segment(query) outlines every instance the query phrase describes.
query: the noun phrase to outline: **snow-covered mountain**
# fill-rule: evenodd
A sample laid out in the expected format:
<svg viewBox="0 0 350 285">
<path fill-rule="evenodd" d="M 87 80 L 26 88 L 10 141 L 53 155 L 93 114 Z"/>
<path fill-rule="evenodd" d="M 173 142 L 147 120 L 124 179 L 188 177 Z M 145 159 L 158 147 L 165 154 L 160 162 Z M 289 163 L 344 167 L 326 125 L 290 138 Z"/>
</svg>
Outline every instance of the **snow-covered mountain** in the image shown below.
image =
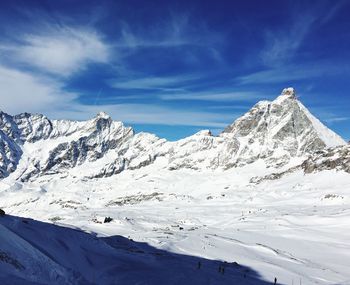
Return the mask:
<svg viewBox="0 0 350 285">
<path fill-rule="evenodd" d="M 44 176 L 48 177 L 57 174 L 63 177 L 69 176 L 82 177 L 102 177 L 120 173 L 126 169 L 137 169 L 157 162 L 163 167 L 174 170 L 181 168 L 200 169 L 227 169 L 251 163 L 260 159 L 264 161 L 268 167 L 276 167 L 288 164 L 295 158 L 306 159 L 309 154 L 330 147 L 345 145 L 345 141 L 326 127 L 307 110 L 297 98 L 293 88 L 286 88 L 273 102 L 263 101 L 256 104 L 252 109 L 226 128 L 219 136 L 214 136 L 208 131 L 202 131 L 194 135 L 175 142 L 170 142 L 147 133 L 134 134 L 132 128 L 126 127 L 120 122 L 114 122 L 106 113 L 100 113 L 91 120 L 81 122 L 65 120 L 50 120 L 42 115 L 25 113 L 13 116 L 0 112 L 0 174 L 2 178 L 9 176 L 14 180 L 29 181 Z"/>
<path fill-rule="evenodd" d="M 272 102 L 266 101 L 259 102 L 247 113 L 225 129 L 223 133 L 229 133 L 239 140 L 241 146 L 238 152 L 239 159 L 252 160 L 259 158 L 275 159 L 276 162 L 287 163 L 291 157 L 301 157 L 319 150 L 345 144 L 343 139 L 323 125 L 318 119 L 313 116 L 297 98 L 294 88 L 285 88 L 280 96 Z"/>
<path fill-rule="evenodd" d="M 271 284 L 276 277 L 279 284 L 349 284 L 350 242 L 350 145 L 316 119 L 298 100 L 292 88 L 286 88 L 273 102 L 261 101 L 217 136 L 205 130 L 178 141 L 170 142 L 148 133 L 137 133 L 103 113 L 88 121 L 50 120 L 44 116 L 25 113 L 13 116 L 0 112 L 0 208 L 5 210 L 7 215 L 0 217 L 0 284 L 7 284 L 129 284 Z"/>
</svg>

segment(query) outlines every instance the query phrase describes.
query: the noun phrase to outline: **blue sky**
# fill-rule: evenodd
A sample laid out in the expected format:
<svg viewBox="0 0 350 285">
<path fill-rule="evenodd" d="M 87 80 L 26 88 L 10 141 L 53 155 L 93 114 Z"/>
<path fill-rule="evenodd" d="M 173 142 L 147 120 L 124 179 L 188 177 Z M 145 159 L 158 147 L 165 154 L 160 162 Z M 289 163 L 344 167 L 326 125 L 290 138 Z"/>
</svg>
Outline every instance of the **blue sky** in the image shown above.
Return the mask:
<svg viewBox="0 0 350 285">
<path fill-rule="evenodd" d="M 301 101 L 328 126 L 349 141 L 350 103 L 349 91 L 350 75 L 350 1 L 331 0 L 299 1 L 276 0 L 216 1 L 135 1 L 109 1 L 67 0 L 54 1 L 26 0 L 0 1 L 0 109 L 13 115 L 24 111 L 42 113 L 51 118 L 89 119 L 102 109 L 114 118 L 134 127 L 136 131 L 148 131 L 171 140 L 178 139 L 194 133 L 201 129 L 210 129 L 217 133 L 245 112 L 259 100 L 273 100 L 284 87 L 292 86 L 296 88 Z"/>
</svg>

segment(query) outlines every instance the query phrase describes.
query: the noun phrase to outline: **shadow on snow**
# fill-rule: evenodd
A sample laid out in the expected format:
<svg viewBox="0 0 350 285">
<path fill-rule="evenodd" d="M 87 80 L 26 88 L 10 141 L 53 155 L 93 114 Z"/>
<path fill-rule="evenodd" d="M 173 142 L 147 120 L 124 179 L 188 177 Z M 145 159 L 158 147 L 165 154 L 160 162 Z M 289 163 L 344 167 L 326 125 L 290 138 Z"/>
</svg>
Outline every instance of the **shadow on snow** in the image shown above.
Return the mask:
<svg viewBox="0 0 350 285">
<path fill-rule="evenodd" d="M 0 217 L 0 283 L 4 285 L 29 284 L 155 284 L 233 284 L 246 285 L 250 284 L 265 285 L 273 283 L 262 280 L 260 275 L 251 268 L 232 261 L 228 262 L 175 253 L 153 247 L 146 243 L 133 241 L 122 236 L 98 237 L 93 233 L 89 233 L 76 229 L 24 218 L 8 216 Z"/>
</svg>

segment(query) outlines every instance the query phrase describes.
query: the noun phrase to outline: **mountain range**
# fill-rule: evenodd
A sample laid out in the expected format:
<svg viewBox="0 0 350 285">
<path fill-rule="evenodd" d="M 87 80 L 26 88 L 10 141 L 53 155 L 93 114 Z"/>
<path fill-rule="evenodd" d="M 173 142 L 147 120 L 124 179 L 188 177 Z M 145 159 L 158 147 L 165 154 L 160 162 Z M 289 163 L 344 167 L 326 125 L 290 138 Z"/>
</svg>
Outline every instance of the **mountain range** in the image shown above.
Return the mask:
<svg viewBox="0 0 350 285">
<path fill-rule="evenodd" d="M 132 128 L 124 126 L 122 122 L 115 122 L 106 114 L 102 112 L 92 119 L 87 121 L 51 120 L 43 115 L 24 113 L 13 116 L 0 112 L 0 178 L 10 177 L 23 182 L 53 175 L 94 178 L 114 175 L 126 170 L 131 170 L 158 163 L 169 169 L 175 170 L 180 168 L 201 169 L 226 169 L 242 166 L 260 160 L 264 161 L 267 167 L 279 167 L 292 163 L 300 163 L 311 155 L 327 148 L 346 145 L 345 141 L 314 117 L 297 98 L 293 88 L 287 88 L 273 101 L 261 101 L 245 114 L 227 127 L 217 136 L 213 136 L 209 130 L 201 131 L 189 137 L 173 142 L 167 141 L 149 133 L 135 133 Z"/>
</svg>

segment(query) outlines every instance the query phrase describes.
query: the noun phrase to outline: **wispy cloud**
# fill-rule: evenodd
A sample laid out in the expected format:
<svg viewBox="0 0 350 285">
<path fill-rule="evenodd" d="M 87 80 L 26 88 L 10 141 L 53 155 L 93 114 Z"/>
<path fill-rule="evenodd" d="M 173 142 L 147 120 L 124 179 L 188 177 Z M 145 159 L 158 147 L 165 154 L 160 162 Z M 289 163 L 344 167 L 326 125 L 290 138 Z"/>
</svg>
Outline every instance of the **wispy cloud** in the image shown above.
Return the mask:
<svg viewBox="0 0 350 285">
<path fill-rule="evenodd" d="M 64 88 L 61 84 L 46 77 L 35 75 L 0 66 L 0 98 L 2 110 L 11 114 L 16 114 L 22 112 L 44 113 L 47 116 L 58 119 L 67 118 L 81 120 L 89 119 L 102 110 L 110 114 L 114 119 L 133 124 L 146 124 L 175 125 L 222 128 L 232 121 L 237 114 L 223 114 L 220 112 L 210 112 L 201 110 L 181 109 L 151 104 L 129 104 L 131 103 L 100 105 L 88 105 L 80 103 L 77 99 L 79 94 L 74 93 L 64 92 Z"/>
<path fill-rule="evenodd" d="M 321 75 L 325 71 L 316 69 L 306 70 L 300 67 L 294 66 L 295 67 L 285 66 L 287 67 L 270 69 L 257 72 L 242 76 L 238 77 L 236 80 L 241 84 L 250 84 L 273 83 L 279 83 L 289 81 L 297 80 L 305 78 L 308 78 Z"/>
<path fill-rule="evenodd" d="M 327 7 L 326 12 L 323 16 L 319 18 L 321 24 L 325 24 L 327 23 L 334 18 L 340 9 L 347 4 L 348 4 L 348 1 L 346 0 L 339 0 L 337 1 L 332 1 L 332 5 L 331 7 Z"/>
<path fill-rule="evenodd" d="M 199 44 L 195 41 L 187 37 L 187 32 L 184 25 L 180 25 L 180 26 L 176 24 L 163 26 L 161 29 L 154 29 L 148 30 L 146 34 L 142 33 L 142 34 L 134 32 L 127 23 L 123 23 L 121 31 L 121 36 L 118 40 L 116 44 L 117 47 L 126 48 L 138 48 L 161 47 L 175 47 L 187 45 L 192 45 Z M 183 33 L 179 33 L 180 30 L 183 30 Z"/>
<path fill-rule="evenodd" d="M 201 93 L 191 92 L 175 94 L 165 94 L 158 96 L 164 100 L 182 100 L 203 101 L 229 102 L 255 101 L 259 99 L 264 98 L 264 94 L 258 92 L 246 91 L 238 92 L 211 92 Z"/>
<path fill-rule="evenodd" d="M 116 80 L 108 81 L 111 87 L 119 89 L 134 90 L 136 89 L 154 91 L 151 96 L 165 101 L 182 101 L 186 100 L 199 101 L 232 102 L 245 101 L 254 101 L 265 97 L 267 95 L 260 92 L 254 91 L 227 91 L 217 90 L 210 88 L 206 88 L 206 90 L 201 92 L 197 91 L 193 91 L 193 89 L 199 88 L 205 79 L 201 78 L 201 76 L 191 74 L 193 75 L 182 75 L 167 77 L 169 76 L 161 77 L 145 77 L 129 80 Z M 137 94 L 135 98 L 143 98 L 147 97 L 147 94 Z"/>
<path fill-rule="evenodd" d="M 268 31 L 266 33 L 266 45 L 260 55 L 262 60 L 265 65 L 270 66 L 279 66 L 294 57 L 299 48 L 310 31 L 316 19 L 316 17 L 312 15 L 303 15 L 301 14 L 293 20 L 291 26 L 286 30 L 282 30 L 277 33 L 276 32 Z"/>
<path fill-rule="evenodd" d="M 110 47 L 96 31 L 82 28 L 72 28 L 64 26 L 49 26 L 46 30 L 41 29 L 38 34 L 28 34 L 20 35 L 16 43 L 9 43 L 1 45 L 1 50 L 7 54 L 7 59 L 15 60 L 18 62 L 23 63 L 49 73 L 64 76 L 69 76 L 76 72 L 84 69 L 88 64 L 93 62 L 98 63 L 107 63 L 110 55 Z"/>
<path fill-rule="evenodd" d="M 350 119 L 350 117 L 339 117 L 335 116 L 333 117 L 324 119 L 324 121 L 325 121 L 331 124 L 332 123 L 338 122 L 349 121 Z"/>
<path fill-rule="evenodd" d="M 330 5 L 325 6 L 321 5 L 313 5 L 311 9 L 299 9 L 295 11 L 291 11 L 290 18 L 286 27 L 283 23 L 280 29 L 268 30 L 265 31 L 265 45 L 260 55 L 263 63 L 269 67 L 276 67 L 284 65 L 290 62 L 296 55 L 304 42 L 312 31 L 318 27 L 320 27 L 331 20 L 345 3 L 345 1 L 332 1 Z"/>
<path fill-rule="evenodd" d="M 263 64 L 258 71 L 235 78 L 235 82 L 239 84 L 271 84 L 280 83 L 289 84 L 297 81 L 315 78 L 319 78 L 323 76 L 334 76 L 350 69 L 344 64 L 337 65 L 334 61 L 317 60 L 317 63 L 299 59 L 301 49 L 305 53 L 302 46 L 314 30 L 321 27 L 331 20 L 345 3 L 345 1 L 339 1 L 335 4 L 329 5 L 318 5 L 308 6 L 308 9 L 301 9 L 300 5 L 297 9 L 293 9 L 289 14 L 288 21 L 273 29 L 265 30 L 265 44 L 259 54 L 261 61 Z"/>
<path fill-rule="evenodd" d="M 350 117 L 345 111 L 345 113 L 340 110 L 339 111 L 339 107 L 333 106 L 327 106 L 325 107 L 312 107 L 311 109 L 316 115 L 319 118 L 324 122 L 329 124 L 330 125 L 341 122 L 350 121 Z"/>
<path fill-rule="evenodd" d="M 202 22 L 197 21 L 195 22 L 191 22 L 191 17 L 187 14 L 172 14 L 170 18 L 168 18 L 162 22 L 158 22 L 146 28 L 144 27 L 136 31 L 132 29 L 128 23 L 122 22 L 121 34 L 114 46 L 124 48 L 138 48 L 161 47 L 168 48 L 186 46 L 200 46 L 213 52 L 213 56 L 217 51 L 213 50 L 215 45 L 222 43 L 224 39 L 221 33 L 217 33 L 210 31 L 208 27 Z"/>
<path fill-rule="evenodd" d="M 118 80 L 113 80 L 109 81 L 110 86 L 114 88 L 123 89 L 149 89 L 154 90 L 158 89 L 163 90 L 182 90 L 185 85 L 199 78 L 199 75 L 181 75 L 175 76 L 153 77 L 143 77 L 134 79 Z"/>
<path fill-rule="evenodd" d="M 113 119 L 132 124 L 147 124 L 170 125 L 195 126 L 206 128 L 211 127 L 218 128 L 222 128 L 224 127 L 240 114 L 223 114 L 219 112 L 208 112 L 197 110 L 181 110 L 169 107 L 160 106 L 149 104 L 124 104 L 102 105 L 95 106 L 91 105 L 73 104 L 71 108 L 60 111 L 53 111 L 48 113 L 49 116 L 53 118 L 68 118 L 80 120 L 84 120 L 90 118 L 98 112 L 102 110 L 111 115 Z"/>
<path fill-rule="evenodd" d="M 256 84 L 279 83 L 288 83 L 296 81 L 314 78 L 318 78 L 324 76 L 336 76 L 345 72 L 350 72 L 350 67 L 342 64 L 337 64 L 333 62 L 320 61 L 315 63 L 291 64 L 284 66 L 265 69 L 261 71 L 237 77 L 235 80 L 240 84 Z"/>
<path fill-rule="evenodd" d="M 118 53 L 120 62 L 125 66 L 122 75 L 126 76 L 136 70 L 129 67 L 130 71 L 126 67 L 130 61 L 137 62 L 138 60 L 142 61 L 142 57 L 147 56 L 156 58 L 158 63 L 162 60 L 167 61 L 177 56 L 178 63 L 189 68 L 198 66 L 208 61 L 219 66 L 224 65 L 223 57 L 221 53 L 226 41 L 226 35 L 222 32 L 214 31 L 207 26 L 204 21 L 197 20 L 195 21 L 187 14 L 173 14 L 169 17 L 166 17 L 153 23 L 149 23 L 145 26 L 130 25 L 129 23 L 121 22 L 120 29 L 116 34 L 115 40 L 111 43 L 113 50 Z M 150 68 L 157 68 L 156 63 Z"/>
</svg>

